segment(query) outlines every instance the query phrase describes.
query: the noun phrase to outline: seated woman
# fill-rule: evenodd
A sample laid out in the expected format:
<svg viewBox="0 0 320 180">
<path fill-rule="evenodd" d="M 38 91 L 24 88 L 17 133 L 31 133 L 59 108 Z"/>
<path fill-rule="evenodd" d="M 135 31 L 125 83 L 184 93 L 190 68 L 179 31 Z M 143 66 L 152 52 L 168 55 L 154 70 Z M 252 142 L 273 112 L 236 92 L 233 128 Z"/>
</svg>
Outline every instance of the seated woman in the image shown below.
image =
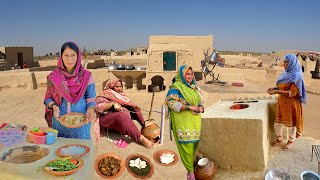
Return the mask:
<svg viewBox="0 0 320 180">
<path fill-rule="evenodd" d="M 154 144 L 141 134 L 137 127 L 135 125 L 132 120 L 133 119 L 137 120 L 142 127 L 144 127 L 145 123 L 144 119 L 141 112 L 141 109 L 132 102 L 122 91 L 123 87 L 122 81 L 118 79 L 113 80 L 108 82 L 105 87 L 103 91 L 97 96 L 96 101 L 96 109 L 100 115 L 99 122 L 100 120 L 100 125 L 106 128 L 113 129 L 118 131 L 125 135 L 128 135 L 137 142 L 141 142 L 145 147 L 149 149 L 154 147 Z"/>
<path fill-rule="evenodd" d="M 90 72 L 84 69 L 81 63 L 82 56 L 80 50 L 76 44 L 72 42 L 65 42 L 61 48 L 61 56 L 58 60 L 58 68 L 54 69 L 47 77 L 47 89 L 44 100 L 46 108 L 45 118 L 49 127 L 59 130 L 58 136 L 68 138 L 91 139 L 90 135 L 91 123 L 88 123 L 78 128 L 69 128 L 62 125 L 58 120 L 63 115 L 72 112 L 77 112 L 86 114 L 88 119 L 91 121 L 96 118 L 95 107 L 95 98 L 96 94 L 94 81 Z"/>
</svg>

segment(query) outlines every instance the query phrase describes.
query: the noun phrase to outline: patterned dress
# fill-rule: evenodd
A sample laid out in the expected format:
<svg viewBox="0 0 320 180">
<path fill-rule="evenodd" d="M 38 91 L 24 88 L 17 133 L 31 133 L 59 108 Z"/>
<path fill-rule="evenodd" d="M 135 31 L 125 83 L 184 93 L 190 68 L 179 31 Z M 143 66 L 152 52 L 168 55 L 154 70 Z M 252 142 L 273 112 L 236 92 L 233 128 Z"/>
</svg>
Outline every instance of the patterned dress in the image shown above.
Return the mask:
<svg viewBox="0 0 320 180">
<path fill-rule="evenodd" d="M 190 67 L 184 65 L 180 67 L 178 75 L 175 77 L 175 81 L 168 92 L 166 97 L 165 104 L 168 108 L 169 111 L 170 123 L 179 153 L 181 160 L 188 172 L 194 172 L 194 163 L 193 165 L 194 156 L 197 150 L 200 139 L 201 129 L 201 114 L 193 112 L 190 110 L 181 110 L 182 105 L 197 106 L 202 105 L 203 99 L 200 90 L 196 85 L 195 79 L 189 85 L 186 81 L 184 75 Z"/>
<path fill-rule="evenodd" d="M 90 84 L 89 84 L 83 97 L 80 98 L 78 102 L 72 104 L 69 102 L 64 98 L 62 98 L 62 102 L 60 106 L 59 107 L 60 111 L 59 115 L 62 116 L 65 114 L 72 112 L 76 112 L 86 114 L 87 110 L 90 106 L 95 107 L 95 101 L 94 101 L 96 94 L 95 85 L 91 79 Z M 53 117 L 52 118 L 53 120 L 52 124 L 52 128 L 53 128 L 59 131 L 58 135 L 59 137 L 72 138 L 87 139 L 91 139 L 90 135 L 91 123 L 86 124 L 78 128 L 68 128 L 64 126 L 58 121 Z M 53 99 L 49 98 L 50 99 L 46 99 L 45 104 L 48 105 L 49 103 L 53 101 Z"/>
<path fill-rule="evenodd" d="M 278 86 L 279 90 L 284 91 L 290 91 L 290 92 L 289 96 L 280 94 L 278 98 L 278 102 L 276 114 L 275 124 L 276 132 L 277 136 L 282 136 L 282 131 L 284 127 L 290 128 L 289 129 L 289 135 L 292 140 L 296 139 L 295 138 L 296 133 L 301 134 L 302 134 L 303 130 L 303 125 L 302 106 L 299 99 L 299 90 L 295 84 L 293 83 L 288 83 L 284 84 L 278 84 Z"/>
</svg>

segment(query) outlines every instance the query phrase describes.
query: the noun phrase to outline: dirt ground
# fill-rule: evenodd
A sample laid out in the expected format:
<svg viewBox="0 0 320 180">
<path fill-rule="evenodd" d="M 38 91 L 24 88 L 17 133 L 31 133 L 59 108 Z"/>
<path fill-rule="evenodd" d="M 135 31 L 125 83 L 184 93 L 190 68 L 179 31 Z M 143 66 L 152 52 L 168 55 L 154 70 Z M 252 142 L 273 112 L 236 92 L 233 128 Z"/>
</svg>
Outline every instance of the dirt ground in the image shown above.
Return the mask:
<svg viewBox="0 0 320 180">
<path fill-rule="evenodd" d="M 299 179 L 301 171 L 310 170 L 317 172 L 317 164 L 316 159 L 311 163 L 311 144 L 320 144 L 320 126 L 318 114 L 320 103 L 320 95 L 308 94 L 308 104 L 303 107 L 305 123 L 304 137 L 298 139 L 289 151 L 284 151 L 279 147 L 270 147 L 270 157 L 266 171 L 255 172 L 243 171 L 243 172 L 218 169 L 214 179 L 233 179 L 237 180 L 242 179 L 263 179 L 266 172 L 271 169 L 276 169 L 283 170 L 289 173 L 292 179 Z M 163 149 L 169 149 L 178 153 L 175 142 L 169 140 L 169 134 L 168 121 L 165 121 L 165 128 L 164 145 L 158 145 L 156 148 L 149 150 L 125 137 L 123 137 L 118 133 L 113 131 L 109 131 L 108 136 L 105 131 L 103 138 L 96 143 L 96 156 L 109 152 L 113 152 L 121 156 L 124 160 L 131 154 L 139 153 L 148 157 L 154 165 L 155 169 L 154 173 L 151 179 L 186 179 L 186 171 L 180 159 L 176 165 L 169 167 L 161 166 L 155 163 L 152 157 L 154 152 Z M 30 128 L 35 127 L 39 127 L 47 125 L 43 117 L 44 113 L 44 106 L 43 101 L 45 89 L 30 90 L 14 88 L 15 89 L 2 89 L 0 92 L 0 123 L 7 122 L 25 124 Z M 143 110 L 149 110 L 152 94 L 144 91 L 138 91 L 126 90 L 126 92 L 132 99 L 135 103 L 142 107 Z M 164 100 L 166 91 L 155 93 L 155 103 L 152 109 L 159 111 Z M 110 140 L 123 138 L 129 143 L 128 147 L 121 149 L 114 145 Z M 126 169 L 119 179 L 134 179 Z M 152 112 L 151 118 L 155 119 L 157 124 L 160 124 L 160 114 L 156 112 Z M 148 112 L 144 111 L 145 118 L 148 118 Z M 99 175 L 95 174 L 95 179 L 100 179 Z M 139 129 L 141 127 L 136 123 Z"/>
</svg>

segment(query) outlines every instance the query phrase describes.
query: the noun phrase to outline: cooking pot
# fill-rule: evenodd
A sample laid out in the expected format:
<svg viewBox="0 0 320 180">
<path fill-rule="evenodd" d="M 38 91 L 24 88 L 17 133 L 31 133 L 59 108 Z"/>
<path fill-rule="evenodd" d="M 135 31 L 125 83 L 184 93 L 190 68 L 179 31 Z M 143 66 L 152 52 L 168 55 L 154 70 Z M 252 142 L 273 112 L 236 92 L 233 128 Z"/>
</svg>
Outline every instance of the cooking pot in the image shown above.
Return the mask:
<svg viewBox="0 0 320 180">
<path fill-rule="evenodd" d="M 138 67 L 134 69 L 138 70 L 146 70 L 146 68 L 144 67 Z"/>
<path fill-rule="evenodd" d="M 109 70 L 118 70 L 118 66 L 120 65 L 117 64 L 109 64 L 108 67 Z"/>
<path fill-rule="evenodd" d="M 124 64 L 120 64 L 119 66 L 118 64 L 118 70 L 125 70 L 125 65 Z"/>
<path fill-rule="evenodd" d="M 134 65 L 130 64 L 126 66 L 125 69 L 128 70 L 134 70 L 135 69 Z"/>
</svg>

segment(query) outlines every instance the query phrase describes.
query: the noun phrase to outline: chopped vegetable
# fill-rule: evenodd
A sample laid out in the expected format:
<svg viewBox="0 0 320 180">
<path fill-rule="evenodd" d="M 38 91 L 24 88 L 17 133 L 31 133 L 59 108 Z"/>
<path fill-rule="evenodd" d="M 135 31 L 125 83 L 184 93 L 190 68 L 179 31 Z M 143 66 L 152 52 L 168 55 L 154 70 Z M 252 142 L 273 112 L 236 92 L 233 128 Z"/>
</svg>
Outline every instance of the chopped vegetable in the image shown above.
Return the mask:
<svg viewBox="0 0 320 180">
<path fill-rule="evenodd" d="M 59 158 L 51 162 L 50 162 L 44 166 L 39 167 L 38 170 L 38 171 L 43 169 L 47 171 L 60 171 L 58 172 L 69 171 L 75 169 L 79 166 L 81 162 L 74 159 L 71 159 L 71 157 L 67 157 L 65 158 Z"/>
<path fill-rule="evenodd" d="M 74 159 L 72 159 L 69 161 L 75 165 L 79 164 L 78 163 L 78 161 Z"/>
</svg>

